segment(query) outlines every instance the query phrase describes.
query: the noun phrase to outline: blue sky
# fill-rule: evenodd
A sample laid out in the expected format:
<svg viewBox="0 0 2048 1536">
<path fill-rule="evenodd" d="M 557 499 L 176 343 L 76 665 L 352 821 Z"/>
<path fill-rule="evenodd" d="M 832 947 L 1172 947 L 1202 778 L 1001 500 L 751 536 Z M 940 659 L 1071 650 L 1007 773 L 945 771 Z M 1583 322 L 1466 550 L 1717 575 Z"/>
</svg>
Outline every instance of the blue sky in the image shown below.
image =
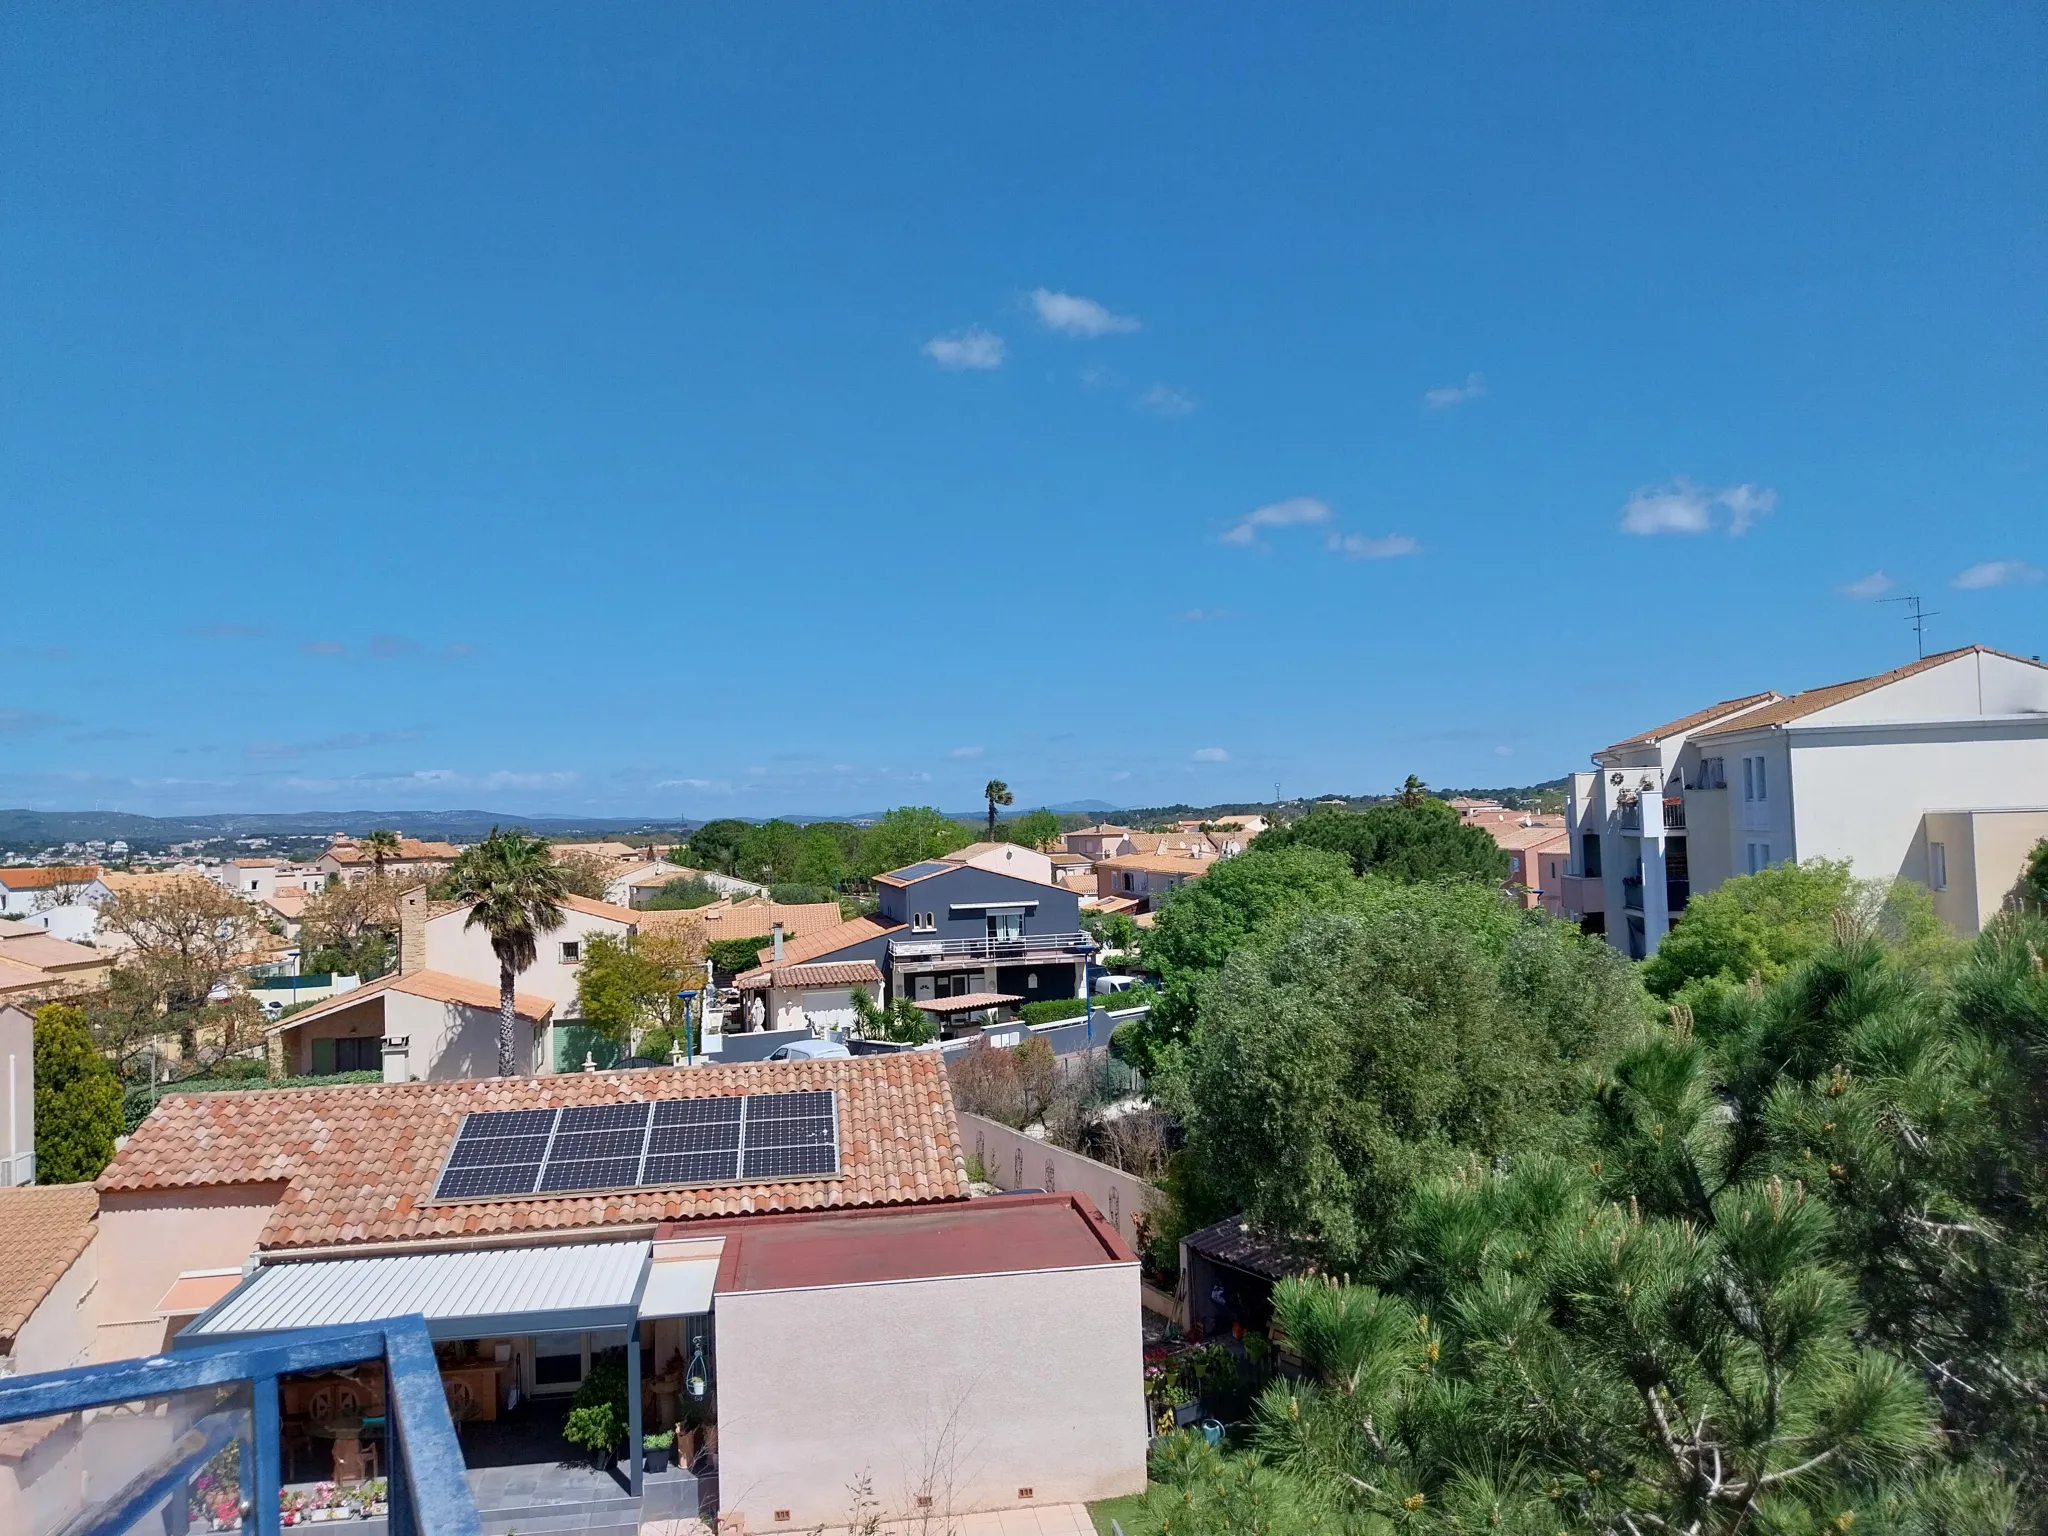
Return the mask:
<svg viewBox="0 0 2048 1536">
<path fill-rule="evenodd" d="M 1444 784 L 1527 782 L 1564 772 L 1605 741 L 1727 695 L 1856 677 L 1913 655 L 1893 594 L 1926 597 L 1934 642 L 2047 651 L 2048 13 L 2033 5 L 1683 6 L 8 7 L 0 16 L 0 804 L 151 811 L 430 806 L 698 817 L 966 804 L 997 774 L 1027 803 L 1193 801 L 1389 787 L 1410 771 Z"/>
</svg>

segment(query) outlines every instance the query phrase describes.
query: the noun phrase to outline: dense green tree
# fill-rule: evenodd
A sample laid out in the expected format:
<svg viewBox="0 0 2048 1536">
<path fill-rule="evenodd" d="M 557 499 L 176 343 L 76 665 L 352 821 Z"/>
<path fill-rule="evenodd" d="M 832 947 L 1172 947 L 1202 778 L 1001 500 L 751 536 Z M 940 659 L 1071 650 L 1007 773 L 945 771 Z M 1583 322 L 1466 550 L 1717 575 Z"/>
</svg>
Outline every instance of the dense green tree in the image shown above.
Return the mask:
<svg viewBox="0 0 2048 1536">
<path fill-rule="evenodd" d="M 920 861 L 937 858 L 973 842 L 974 830 L 930 807 L 899 807 L 884 814 L 863 836 L 853 874 L 864 880 Z"/>
<path fill-rule="evenodd" d="M 834 887 L 842 875 L 841 845 L 830 833 L 775 819 L 749 829 L 738 850 L 736 868 L 739 877 L 763 884 L 797 883 Z"/>
<path fill-rule="evenodd" d="M 655 897 L 645 902 L 645 910 L 691 910 L 721 900 L 719 890 L 703 878 L 692 876 L 672 878 L 660 888 Z"/>
<path fill-rule="evenodd" d="M 1045 850 L 1055 843 L 1060 835 L 1059 818 L 1047 810 L 1039 809 L 998 824 L 997 835 L 1003 841 L 1034 849 Z"/>
<path fill-rule="evenodd" d="M 536 961 L 540 936 L 561 926 L 565 891 L 561 872 L 546 841 L 515 830 L 501 830 L 494 826 L 485 839 L 462 852 L 449 871 L 457 899 L 470 903 L 464 927 L 482 927 L 500 964 L 500 1012 L 498 1076 L 518 1076 L 515 991 L 517 976 Z"/>
<path fill-rule="evenodd" d="M 1345 855 L 1358 875 L 1373 873 L 1413 881 L 1463 877 L 1501 883 L 1509 874 L 1508 856 L 1484 829 L 1464 822 L 1446 802 L 1419 793 L 1358 811 L 1320 805 L 1296 821 L 1269 829 L 1254 840 L 1257 849 L 1314 848 Z"/>
<path fill-rule="evenodd" d="M 2048 912 L 2048 839 L 2043 839 L 2034 846 L 2008 901 L 2010 906 L 2038 913 Z"/>
<path fill-rule="evenodd" d="M 111 1160 L 124 1125 L 121 1084 L 113 1069 L 92 1042 L 84 1009 L 64 1004 L 49 1004 L 36 1011 L 33 1027 L 36 1177 L 44 1185 L 94 1180 Z"/>
<path fill-rule="evenodd" d="M 719 819 L 708 822 L 696 830 L 679 852 L 690 867 L 736 876 L 740 847 L 751 829 L 748 823 L 735 819 Z"/>
<path fill-rule="evenodd" d="M 1956 941 L 1933 910 L 1931 897 L 1917 884 L 1855 881 L 1848 863 L 1816 859 L 1777 865 L 1754 874 L 1737 876 L 1691 901 L 1682 917 L 1643 968 L 1645 985 L 1660 998 L 1685 1000 L 1701 1010 L 1726 989 L 1745 986 L 1753 976 L 1768 986 L 1823 948 L 1833 936 L 1838 913 L 1879 927 L 1894 945 L 1904 948 L 1915 963 L 1937 964 L 1956 948 Z"/>
<path fill-rule="evenodd" d="M 1289 1235 L 1337 1266 L 1356 1266 L 1417 1179 L 1471 1151 L 1490 1156 L 1559 1144 L 1580 1101 L 1580 1076 L 1642 1027 L 1649 1008 L 1629 966 L 1603 943 L 1508 905 L 1487 888 L 1461 884 L 1420 886 L 1373 880 L 1350 893 L 1350 910 L 1301 912 L 1232 957 L 1208 992 L 1185 1051 L 1169 1059 L 1162 1088 L 1180 1114 L 1210 1189 L 1264 1227 Z"/>
</svg>

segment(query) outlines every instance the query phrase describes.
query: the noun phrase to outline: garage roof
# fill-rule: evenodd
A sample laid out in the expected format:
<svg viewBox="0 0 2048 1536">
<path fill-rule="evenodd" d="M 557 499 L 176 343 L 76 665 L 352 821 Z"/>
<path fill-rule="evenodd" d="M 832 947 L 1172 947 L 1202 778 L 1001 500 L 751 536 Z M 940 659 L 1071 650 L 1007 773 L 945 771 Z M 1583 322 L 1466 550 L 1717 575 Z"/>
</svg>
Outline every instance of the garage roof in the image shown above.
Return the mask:
<svg viewBox="0 0 2048 1536">
<path fill-rule="evenodd" d="M 942 1208 L 764 1217 L 721 1228 L 724 1244 L 717 1284 L 718 1295 L 1133 1264 L 1136 1258 L 1084 1197 L 1069 1193 L 988 1197 Z"/>
</svg>

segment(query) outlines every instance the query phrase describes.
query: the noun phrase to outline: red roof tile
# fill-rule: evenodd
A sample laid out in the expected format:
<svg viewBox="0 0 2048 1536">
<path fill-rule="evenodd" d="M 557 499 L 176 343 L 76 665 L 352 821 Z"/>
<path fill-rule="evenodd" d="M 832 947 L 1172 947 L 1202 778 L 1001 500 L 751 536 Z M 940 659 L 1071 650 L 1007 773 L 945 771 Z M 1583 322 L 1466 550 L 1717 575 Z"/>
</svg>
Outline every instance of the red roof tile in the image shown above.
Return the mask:
<svg viewBox="0 0 2048 1536">
<path fill-rule="evenodd" d="M 948 1082 L 937 1052 L 911 1052 L 849 1059 L 441 1082 L 165 1096 L 98 1180 L 101 1193 L 275 1183 L 286 1186 L 258 1242 L 265 1249 L 412 1241 L 454 1236 L 610 1227 L 764 1212 L 916 1203 L 966 1198 L 968 1188 Z M 838 1095 L 842 1169 L 836 1177 L 791 1182 L 629 1191 L 466 1203 L 431 1204 L 431 1190 L 466 1112 L 823 1089 Z"/>
</svg>

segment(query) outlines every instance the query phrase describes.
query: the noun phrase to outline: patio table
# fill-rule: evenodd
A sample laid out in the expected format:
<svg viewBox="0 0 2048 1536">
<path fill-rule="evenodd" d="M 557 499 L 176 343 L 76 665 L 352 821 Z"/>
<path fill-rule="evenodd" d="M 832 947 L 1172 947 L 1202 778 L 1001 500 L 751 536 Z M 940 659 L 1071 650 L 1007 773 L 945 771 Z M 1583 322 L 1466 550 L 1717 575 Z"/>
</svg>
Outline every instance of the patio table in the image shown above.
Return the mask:
<svg viewBox="0 0 2048 1536">
<path fill-rule="evenodd" d="M 363 1419 L 358 1417 L 311 1421 L 306 1428 L 313 1437 L 333 1441 L 334 1479 L 337 1483 L 363 1480 L 365 1476 L 362 1439 L 365 1426 Z"/>
</svg>

